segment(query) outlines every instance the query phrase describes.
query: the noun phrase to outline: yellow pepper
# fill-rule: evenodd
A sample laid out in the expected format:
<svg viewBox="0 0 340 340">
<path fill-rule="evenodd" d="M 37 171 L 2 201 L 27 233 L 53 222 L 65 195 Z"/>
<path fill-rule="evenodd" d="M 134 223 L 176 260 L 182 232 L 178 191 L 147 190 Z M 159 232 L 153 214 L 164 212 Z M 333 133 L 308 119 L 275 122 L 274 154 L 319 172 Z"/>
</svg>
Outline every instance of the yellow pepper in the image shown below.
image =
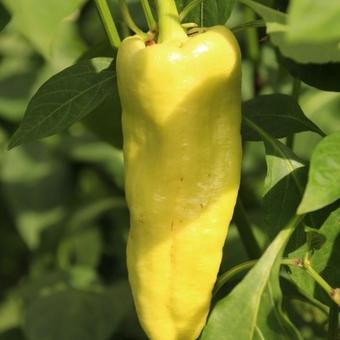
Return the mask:
<svg viewBox="0 0 340 340">
<path fill-rule="evenodd" d="M 153 44 L 147 44 L 144 39 L 136 35 L 125 39 L 120 46 L 117 59 L 118 86 L 123 110 L 124 153 L 126 196 L 131 217 L 127 254 L 129 278 L 139 319 L 148 337 L 153 340 L 192 340 L 198 337 L 205 323 L 209 309 L 212 291 L 220 265 L 223 247 L 236 200 L 240 179 L 241 147 L 240 129 L 241 111 L 240 84 L 241 80 L 239 47 L 233 35 L 227 28 L 220 26 L 205 29 L 204 32 L 189 37 L 179 25 L 176 7 L 163 0 L 158 2 L 160 29 L 158 40 Z"/>
</svg>

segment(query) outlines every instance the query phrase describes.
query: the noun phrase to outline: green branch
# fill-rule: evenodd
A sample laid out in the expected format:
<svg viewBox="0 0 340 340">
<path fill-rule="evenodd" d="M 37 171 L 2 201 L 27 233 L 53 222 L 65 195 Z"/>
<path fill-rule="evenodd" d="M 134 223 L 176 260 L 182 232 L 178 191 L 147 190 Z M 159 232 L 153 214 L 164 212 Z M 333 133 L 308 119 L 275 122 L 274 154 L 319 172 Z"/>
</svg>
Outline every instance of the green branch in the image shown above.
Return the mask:
<svg viewBox="0 0 340 340">
<path fill-rule="evenodd" d="M 256 260 L 250 260 L 235 266 L 226 272 L 219 276 L 218 280 L 217 280 L 213 291 L 213 295 L 215 295 L 226 283 L 232 279 L 237 275 L 253 267 L 258 262 L 257 258 Z M 298 262 L 296 259 L 284 258 L 285 259 L 281 259 L 281 265 L 294 265 L 296 266 Z"/>
<path fill-rule="evenodd" d="M 203 1 L 201 0 L 191 0 L 193 1 L 189 2 L 181 12 L 179 16 L 180 22 L 182 22 L 189 13 L 197 6 Z"/>
<path fill-rule="evenodd" d="M 314 281 L 324 290 L 337 306 L 340 306 L 340 289 L 331 287 L 327 281 L 312 267 L 308 252 L 307 252 L 304 258 L 305 259 L 295 259 L 295 265 L 305 270 Z"/>
<path fill-rule="evenodd" d="M 129 9 L 125 1 L 126 0 L 118 0 L 119 6 L 124 20 L 127 25 L 134 33 L 142 38 L 142 39 L 146 40 L 150 39 L 149 38 L 148 34 L 142 31 L 135 23 L 130 14 Z"/>
<path fill-rule="evenodd" d="M 230 29 L 234 32 L 240 31 L 246 29 L 262 27 L 265 27 L 266 25 L 266 23 L 261 19 L 255 19 L 257 20 L 252 20 L 236 26 L 235 26 Z"/>
<path fill-rule="evenodd" d="M 173 0 L 156 0 L 156 4 L 158 16 L 159 26 L 159 31 L 158 42 L 161 43 L 165 41 L 176 40 L 184 40 L 187 36 L 185 32 L 180 23 L 179 17 L 175 1 Z"/>
<path fill-rule="evenodd" d="M 299 79 L 295 78 L 294 77 L 292 88 L 292 97 L 298 102 L 299 97 L 300 93 L 301 86 L 301 82 Z M 295 134 L 290 134 L 287 138 L 286 143 L 287 147 L 288 147 L 293 150 L 294 144 Z"/>
<path fill-rule="evenodd" d="M 120 46 L 121 40 L 109 8 L 107 2 L 107 0 L 95 0 L 96 6 L 100 16 L 107 35 L 109 40 L 112 47 L 116 49 Z"/>
<path fill-rule="evenodd" d="M 307 256 L 303 259 L 304 260 L 295 258 L 285 258 L 281 259 L 280 264 L 285 265 L 294 266 L 302 269 L 306 271 L 311 277 L 328 295 L 332 300 L 336 306 L 336 308 L 340 306 L 340 288 L 332 288 L 325 279 L 320 276 L 314 269 L 311 264 Z M 240 264 L 232 268 L 220 276 L 217 281 L 214 288 L 213 295 L 215 295 L 224 285 L 238 274 L 253 267 L 257 262 L 259 260 L 251 260 Z M 338 309 L 337 309 L 332 311 L 334 313 L 338 313 Z M 331 320 L 331 314 L 330 317 L 330 323 L 335 322 Z M 332 328 L 336 327 L 332 323 Z"/>
<path fill-rule="evenodd" d="M 235 266 L 226 272 L 219 276 L 217 280 L 213 291 L 213 295 L 215 295 L 224 285 L 238 274 L 251 268 L 256 264 L 258 260 L 254 260 L 250 260 Z"/>
<path fill-rule="evenodd" d="M 140 0 L 144 12 L 148 27 L 150 31 L 155 31 L 157 27 L 157 24 L 154 18 L 150 5 L 148 0 Z"/>
<path fill-rule="evenodd" d="M 302 266 L 305 270 L 313 279 L 328 295 L 339 307 L 340 305 L 340 291 L 336 288 L 332 288 L 325 279 L 320 276 L 319 273 L 314 270 L 308 257 L 304 257 L 306 258 L 302 261 Z"/>
</svg>

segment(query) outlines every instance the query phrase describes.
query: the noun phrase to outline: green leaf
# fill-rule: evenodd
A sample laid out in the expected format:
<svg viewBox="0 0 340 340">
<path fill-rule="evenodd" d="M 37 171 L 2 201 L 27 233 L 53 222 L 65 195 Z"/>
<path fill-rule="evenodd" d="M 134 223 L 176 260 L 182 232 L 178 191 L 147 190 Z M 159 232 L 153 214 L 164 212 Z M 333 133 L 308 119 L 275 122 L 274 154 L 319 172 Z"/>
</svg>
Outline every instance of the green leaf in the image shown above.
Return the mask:
<svg viewBox="0 0 340 340">
<path fill-rule="evenodd" d="M 265 180 L 265 193 L 263 199 L 264 218 L 266 231 L 268 235 L 272 238 L 285 226 L 294 215 L 303 195 L 303 191 L 307 176 L 307 172 L 302 161 L 288 148 L 284 144 L 274 139 L 271 143 L 265 142 L 266 153 L 267 173 Z"/>
<path fill-rule="evenodd" d="M 0 118 L 10 122 L 17 123 L 21 120 L 30 97 L 36 86 L 38 78 L 41 79 L 41 59 L 34 57 L 34 52 L 28 42 L 20 35 L 12 29 L 4 31 L 0 34 L 0 53 L 1 57 L 0 68 Z"/>
<path fill-rule="evenodd" d="M 280 286 L 279 278 L 280 264 L 277 260 L 274 265 L 267 284 L 262 296 L 258 314 L 254 336 L 252 340 L 274 339 L 291 340 L 295 339 L 298 340 L 302 340 L 302 336 L 286 315 L 282 308 L 282 294 Z"/>
<path fill-rule="evenodd" d="M 298 169 L 305 166 L 304 164 L 289 148 L 279 141 L 273 139 L 269 142 L 268 138 L 265 142 L 266 149 L 267 165 L 267 176 L 265 182 L 265 193 L 267 193 L 277 184 L 289 174 L 293 174 Z M 303 192 L 303 186 L 296 175 L 293 175 L 293 180 L 301 192 L 301 195 Z"/>
<path fill-rule="evenodd" d="M 66 223 L 65 236 L 59 244 L 57 251 L 57 256 L 59 267 L 69 271 L 76 271 L 85 275 L 91 275 L 90 271 L 95 269 L 99 263 L 103 250 L 103 241 L 101 237 L 100 231 L 97 225 L 99 218 L 109 211 L 118 206 L 125 206 L 125 202 L 118 201 L 118 198 L 103 198 L 84 205 L 79 208 L 74 210 Z"/>
<path fill-rule="evenodd" d="M 303 131 L 312 131 L 324 136 L 324 134 L 315 124 L 306 117 L 295 99 L 291 96 L 280 94 L 273 94 L 269 95 L 261 95 L 247 101 L 243 104 L 242 111 L 244 116 L 250 119 L 263 130 L 269 133 L 276 138 L 280 138 L 285 137 L 291 134 Z M 242 124 L 242 135 L 245 140 L 257 141 L 262 140 L 262 136 L 255 130 L 248 127 L 247 124 Z"/>
<path fill-rule="evenodd" d="M 109 143 L 114 146 L 118 148 L 122 148 L 123 142 L 123 138 L 121 116 L 121 106 L 118 91 L 117 84 L 118 83 L 114 82 L 113 90 L 107 98 L 96 108 L 88 115 L 82 120 L 82 121 L 87 128 L 102 140 Z"/>
<path fill-rule="evenodd" d="M 304 230 L 306 234 L 308 251 L 309 250 L 313 252 L 313 251 L 321 248 L 324 244 L 326 240 L 326 236 L 316 229 L 305 226 Z"/>
<path fill-rule="evenodd" d="M 203 22 L 205 26 L 211 26 L 219 24 L 223 25 L 226 23 L 230 16 L 236 0 L 206 0 L 202 2 L 203 16 Z"/>
<path fill-rule="evenodd" d="M 320 229 L 314 229 L 313 234 L 323 235 L 323 242 L 321 247 L 316 247 L 310 249 L 311 244 L 307 240 L 306 236 L 310 233 L 312 228 L 308 228 L 308 234 L 306 235 L 302 229 L 297 232 L 292 238 L 289 247 L 289 257 L 303 259 L 306 253 L 313 250 L 310 260 L 313 268 L 332 286 L 335 287 L 339 286 L 340 268 L 339 269 L 340 247 L 340 207 L 338 209 L 332 212 L 323 224 Z M 317 298 L 323 303 L 329 305 L 330 299 L 324 292 L 308 274 L 300 268 L 292 266 L 289 271 L 290 276 L 298 287 L 310 298 Z"/>
<path fill-rule="evenodd" d="M 202 333 L 201 340 L 220 339 L 230 340 L 239 339 L 245 340 L 262 339 L 260 336 L 262 330 L 267 336 L 270 327 L 273 327 L 277 334 L 283 335 L 277 339 L 300 339 L 296 331 L 292 327 L 281 315 L 276 313 L 277 309 L 274 305 L 279 306 L 281 301 L 269 299 L 267 293 L 274 297 L 276 293 L 272 289 L 272 284 L 276 285 L 275 290 L 278 289 L 277 282 L 271 281 L 271 275 L 278 277 L 279 262 L 282 252 L 286 243 L 299 221 L 296 216 L 287 227 L 278 234 L 255 266 L 238 285 L 234 288 L 230 294 L 218 302 L 210 315 L 208 322 Z M 271 317 L 268 321 L 268 313 Z"/>
<path fill-rule="evenodd" d="M 22 301 L 16 296 L 12 296 L 6 299 L 0 306 L 0 333 L 1 333 L 10 329 L 16 327 L 20 326 L 21 319 L 22 317 Z"/>
<path fill-rule="evenodd" d="M 63 131 L 77 121 L 83 118 L 97 107 L 102 102 L 107 98 L 114 89 L 114 81 L 115 75 L 114 70 L 110 67 L 111 59 L 107 58 L 98 58 L 91 60 L 82 62 L 74 65 L 62 71 L 51 78 L 41 87 L 31 100 L 28 106 L 23 120 L 18 129 L 12 137 L 10 141 L 9 148 Z"/>
<path fill-rule="evenodd" d="M 287 25 L 288 18 L 286 14 L 275 10 L 252 0 L 240 0 L 240 1 L 254 10 L 257 14 L 263 18 L 266 23 L 267 28 L 267 32 L 270 36 L 272 43 L 279 48 L 280 52 L 287 57 L 291 58 L 301 63 L 317 63 L 340 62 L 340 45 L 333 42 L 326 42 L 315 44 L 308 42 L 300 42 L 298 43 L 290 41 L 287 36 L 290 30 L 290 26 Z"/>
<path fill-rule="evenodd" d="M 264 19 L 267 24 L 285 24 L 286 20 L 286 15 L 283 13 L 279 11 L 275 10 L 256 1 L 250 0 L 240 0 L 240 3 L 241 2 L 253 9 L 256 13 Z"/>
<path fill-rule="evenodd" d="M 224 25 L 230 17 L 232 10 L 237 0 L 202 0 L 188 15 L 185 20 L 187 22 L 194 22 L 200 25 L 207 27 L 217 25 Z M 177 7 L 180 11 L 188 4 L 192 1 L 190 0 L 185 0 L 183 1 L 177 1 Z"/>
<path fill-rule="evenodd" d="M 77 231 L 85 229 L 90 226 L 93 226 L 101 216 L 114 208 L 121 207 L 125 207 L 126 205 L 125 201 L 120 200 L 119 197 L 105 198 L 98 199 L 92 202 L 88 202 L 82 205 L 78 209 L 74 209 L 72 215 L 69 219 L 67 223 L 67 227 L 68 231 L 71 235 L 78 232 Z"/>
<path fill-rule="evenodd" d="M 288 37 L 291 41 L 298 42 L 310 42 L 314 44 L 321 42 L 330 42 L 337 44 L 340 39 L 340 2 L 337 0 L 320 1 L 316 0 L 301 0 L 297 1 L 291 1 L 289 6 L 288 13 L 289 30 Z M 308 12 L 308 20 L 303 20 L 306 14 Z"/>
<path fill-rule="evenodd" d="M 332 133 L 340 130 L 340 121 L 339 117 L 340 107 L 340 97 L 338 92 L 329 92 L 321 91 L 311 88 L 302 92 L 299 99 L 299 103 L 303 110 L 314 123 L 328 135 Z M 322 139 L 320 136 L 314 133 L 304 132 L 306 133 L 300 133 L 295 135 L 294 144 L 294 150 L 300 157 L 306 160 L 310 160 L 313 152 L 318 144 Z"/>
<path fill-rule="evenodd" d="M 9 12 L 7 10 L 3 5 L 4 4 L 0 3 L 0 31 L 8 24 L 11 18 L 11 16 Z"/>
<path fill-rule="evenodd" d="M 73 265 L 95 268 L 98 265 L 102 251 L 102 243 L 101 236 L 99 232 L 98 228 L 87 228 L 72 234 L 61 242 L 58 251 L 58 257 L 60 268 L 67 269 Z"/>
<path fill-rule="evenodd" d="M 304 82 L 309 85 L 325 91 L 335 91 L 340 92 L 340 63 L 313 64 L 304 64 L 298 63 L 293 60 L 289 58 L 286 58 L 279 54 L 279 61 L 289 72 L 293 77 L 300 79 Z"/>
<path fill-rule="evenodd" d="M 243 121 L 247 128 L 255 133 L 264 141 L 266 152 L 267 173 L 265 181 L 263 204 L 265 215 L 264 217 L 266 233 L 272 239 L 288 222 L 294 214 L 303 194 L 303 190 L 306 179 L 306 173 L 304 163 L 287 147 L 282 143 L 274 138 L 248 117 L 243 117 Z"/>
<path fill-rule="evenodd" d="M 131 300 L 126 282 L 118 283 L 109 290 L 101 290 L 97 292 L 88 292 L 80 291 L 68 288 L 58 288 L 42 291 L 38 297 L 29 303 L 27 307 L 24 323 L 24 330 L 25 334 L 29 340 L 35 340 L 39 339 L 50 340 L 73 340 L 77 339 L 88 340 L 107 340 L 113 332 L 131 305 Z"/>
<path fill-rule="evenodd" d="M 12 13 L 16 28 L 20 31 L 45 58 L 50 58 L 51 52 L 51 48 L 57 35 L 65 22 L 70 20 L 69 16 L 70 16 L 85 3 L 85 0 L 75 0 L 71 1 L 67 0 L 18 0 L 14 1 L 10 0 L 3 0 L 3 2 L 8 9 Z M 67 36 L 63 38 L 67 40 Z"/>
<path fill-rule="evenodd" d="M 301 214 L 319 209 L 326 206 L 340 198 L 340 132 L 336 132 L 323 139 L 317 146 L 312 155 L 307 186 L 301 203 L 298 209 L 298 213 Z"/>
</svg>

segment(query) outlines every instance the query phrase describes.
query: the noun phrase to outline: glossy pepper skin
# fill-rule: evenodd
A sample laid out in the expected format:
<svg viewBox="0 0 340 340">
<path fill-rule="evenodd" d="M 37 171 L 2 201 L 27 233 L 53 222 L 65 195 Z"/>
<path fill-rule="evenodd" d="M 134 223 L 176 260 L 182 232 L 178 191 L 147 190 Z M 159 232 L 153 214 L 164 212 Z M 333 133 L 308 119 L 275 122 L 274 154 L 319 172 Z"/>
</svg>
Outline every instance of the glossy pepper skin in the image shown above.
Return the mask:
<svg viewBox="0 0 340 340">
<path fill-rule="evenodd" d="M 129 278 L 139 319 L 148 337 L 153 340 L 193 340 L 198 337 L 205 323 L 209 309 L 212 291 L 221 261 L 223 247 L 236 200 L 240 179 L 241 147 L 240 129 L 241 111 L 240 84 L 241 80 L 239 47 L 232 33 L 225 27 L 215 26 L 200 34 L 180 40 L 167 41 L 147 46 L 137 35 L 124 40 L 118 52 L 117 67 L 118 85 L 123 111 L 123 126 L 126 196 L 131 217 L 131 225 L 128 242 L 127 255 Z"/>
</svg>

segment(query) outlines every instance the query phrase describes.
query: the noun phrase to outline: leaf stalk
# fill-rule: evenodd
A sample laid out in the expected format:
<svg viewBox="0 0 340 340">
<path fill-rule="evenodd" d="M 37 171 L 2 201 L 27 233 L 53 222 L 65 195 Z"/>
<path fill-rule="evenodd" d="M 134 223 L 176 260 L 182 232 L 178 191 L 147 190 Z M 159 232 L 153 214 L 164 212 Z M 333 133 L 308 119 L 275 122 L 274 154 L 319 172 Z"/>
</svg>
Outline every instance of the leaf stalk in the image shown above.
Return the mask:
<svg viewBox="0 0 340 340">
<path fill-rule="evenodd" d="M 119 6 L 124 20 L 127 25 L 135 34 L 139 36 L 143 39 L 146 40 L 150 39 L 149 38 L 148 34 L 142 31 L 136 24 L 132 18 L 128 7 L 125 0 L 118 0 Z"/>
<path fill-rule="evenodd" d="M 113 19 L 108 5 L 107 0 L 95 0 L 96 6 L 102 21 L 105 30 L 108 38 L 112 47 L 117 50 L 120 45 L 121 41 L 117 28 Z"/>
<path fill-rule="evenodd" d="M 149 30 L 153 32 L 157 29 L 157 24 L 154 18 L 150 5 L 148 0 L 140 0 L 142 6 Z"/>
</svg>

